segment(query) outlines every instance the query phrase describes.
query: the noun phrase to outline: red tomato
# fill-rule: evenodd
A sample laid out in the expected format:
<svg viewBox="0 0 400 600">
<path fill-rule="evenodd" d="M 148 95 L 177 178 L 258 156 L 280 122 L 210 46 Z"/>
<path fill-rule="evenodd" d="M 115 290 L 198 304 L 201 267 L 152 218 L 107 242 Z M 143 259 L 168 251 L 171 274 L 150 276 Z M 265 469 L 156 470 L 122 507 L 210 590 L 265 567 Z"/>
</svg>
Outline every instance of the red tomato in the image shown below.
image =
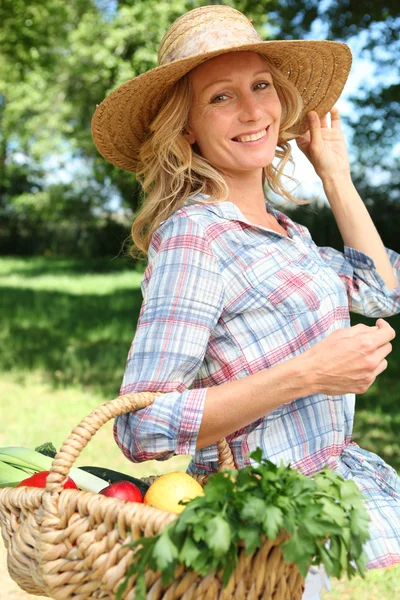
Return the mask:
<svg viewBox="0 0 400 600">
<path fill-rule="evenodd" d="M 25 479 L 18 484 L 17 487 L 21 487 L 25 486 L 29 487 L 46 488 L 46 480 L 48 475 L 50 471 L 44 471 L 35 474 Z M 74 481 L 69 477 L 64 485 L 64 489 L 78 489 L 78 488 Z"/>
<path fill-rule="evenodd" d="M 117 498 L 124 501 L 135 502 L 143 503 L 143 497 L 141 492 L 137 486 L 132 483 L 128 481 L 120 480 L 122 481 L 115 482 L 100 491 L 99 493 L 108 497 L 112 497 Z"/>
</svg>

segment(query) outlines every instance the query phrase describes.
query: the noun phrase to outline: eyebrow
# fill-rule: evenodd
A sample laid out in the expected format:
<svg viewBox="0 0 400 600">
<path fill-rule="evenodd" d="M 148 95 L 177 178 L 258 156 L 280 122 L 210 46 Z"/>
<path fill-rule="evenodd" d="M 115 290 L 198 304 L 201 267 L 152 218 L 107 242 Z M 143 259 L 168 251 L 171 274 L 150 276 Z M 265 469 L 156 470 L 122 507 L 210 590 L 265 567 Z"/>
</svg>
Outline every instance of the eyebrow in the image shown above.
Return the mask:
<svg viewBox="0 0 400 600">
<path fill-rule="evenodd" d="M 201 91 L 201 93 L 203 93 L 209 88 L 214 85 L 224 83 L 228 83 L 232 82 L 232 79 L 226 78 L 222 79 L 215 80 L 205 86 Z M 269 72 L 266 68 L 256 72 L 252 75 L 255 77 L 261 74 L 267 74 L 271 75 L 270 70 Z"/>
</svg>

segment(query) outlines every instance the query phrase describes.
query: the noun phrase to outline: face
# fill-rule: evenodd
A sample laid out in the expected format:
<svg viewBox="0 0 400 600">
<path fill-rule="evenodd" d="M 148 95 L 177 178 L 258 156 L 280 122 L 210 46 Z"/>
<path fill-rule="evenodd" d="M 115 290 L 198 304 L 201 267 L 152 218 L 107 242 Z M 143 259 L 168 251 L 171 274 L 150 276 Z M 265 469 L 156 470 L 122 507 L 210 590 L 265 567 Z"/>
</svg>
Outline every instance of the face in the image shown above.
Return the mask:
<svg viewBox="0 0 400 600">
<path fill-rule="evenodd" d="M 197 144 L 202 155 L 221 173 L 233 177 L 251 171 L 260 173 L 263 167 L 271 163 L 275 155 L 281 114 L 281 105 L 266 62 L 255 52 L 232 52 L 209 60 L 189 73 L 192 90 L 192 103 L 185 135 L 190 144 Z"/>
</svg>

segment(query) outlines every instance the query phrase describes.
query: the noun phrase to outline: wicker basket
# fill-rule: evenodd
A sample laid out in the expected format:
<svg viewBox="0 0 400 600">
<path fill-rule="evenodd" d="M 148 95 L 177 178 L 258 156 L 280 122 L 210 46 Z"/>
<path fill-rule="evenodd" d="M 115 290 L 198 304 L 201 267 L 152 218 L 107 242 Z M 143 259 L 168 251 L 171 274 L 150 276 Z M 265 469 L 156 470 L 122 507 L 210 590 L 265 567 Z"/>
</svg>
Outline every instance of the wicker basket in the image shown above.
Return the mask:
<svg viewBox="0 0 400 600">
<path fill-rule="evenodd" d="M 45 489 L 27 488 L 5 488 L 0 490 L 0 519 L 3 537 L 8 553 L 8 567 L 10 575 L 21 588 L 32 594 L 48 596 L 57 600 L 115 599 L 117 590 L 124 579 L 134 551 L 128 545 L 133 539 L 154 535 L 176 518 L 176 514 L 138 503 L 127 503 L 98 494 L 70 489 L 63 490 L 63 483 L 77 457 L 96 432 L 108 421 L 121 414 L 138 410 L 152 403 L 159 393 L 146 392 L 122 396 L 97 408 L 74 429 L 54 459 Z M 278 545 L 286 538 L 282 535 L 272 542 L 265 538 L 262 548 L 247 557 L 243 547 L 239 548 L 239 561 L 227 587 L 223 588 L 219 574 L 202 577 L 181 567 L 177 570 L 175 580 L 166 586 L 162 584 L 160 572 L 147 571 L 146 575 L 147 597 L 152 600 L 245 600 L 301 600 L 304 588 L 304 580 L 296 565 L 285 563 Z M 233 457 L 227 442 L 223 439 L 219 446 L 219 468 L 234 468 Z M 132 577 L 124 595 L 124 600 L 135 600 L 135 577 Z M 207 482 L 207 475 L 193 476 L 202 486 Z"/>
</svg>

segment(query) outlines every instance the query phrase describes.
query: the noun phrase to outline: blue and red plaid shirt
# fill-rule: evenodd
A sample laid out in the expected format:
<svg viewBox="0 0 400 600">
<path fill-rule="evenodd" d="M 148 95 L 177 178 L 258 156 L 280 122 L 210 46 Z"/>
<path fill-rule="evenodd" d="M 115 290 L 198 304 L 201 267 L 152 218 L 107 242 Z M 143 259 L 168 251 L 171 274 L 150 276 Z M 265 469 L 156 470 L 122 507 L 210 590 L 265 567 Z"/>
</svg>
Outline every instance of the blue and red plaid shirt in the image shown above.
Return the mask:
<svg viewBox="0 0 400 600">
<path fill-rule="evenodd" d="M 374 318 L 390 316 L 400 312 L 400 285 L 390 291 L 375 268 L 374 261 L 364 253 L 345 246 L 343 253 L 329 247 L 316 247 L 307 228 L 297 223 L 266 201 L 266 208 L 287 232 L 288 236 L 249 222 L 235 204 L 229 201 L 204 204 L 200 195 L 172 214 L 153 234 L 142 284 L 143 301 L 121 388 L 121 394 L 144 391 L 164 392 L 152 405 L 142 410 L 117 417 L 114 427 L 115 440 L 130 461 L 164 460 L 176 454 L 192 455 L 189 472 L 212 472 L 218 468 L 217 443 L 196 451 L 196 444 L 207 388 L 251 375 L 302 353 L 335 330 L 351 326 L 349 311 Z M 278 463 L 282 460 L 308 476 L 326 465 L 355 482 L 369 499 L 372 539 L 366 547 L 370 569 L 400 562 L 400 480 L 395 471 L 380 458 L 351 442 L 356 395 L 329 396 L 317 393 L 286 404 L 227 437 L 238 469 L 250 463 L 248 453 L 260 446 L 265 457 Z M 400 255 L 387 248 L 396 277 L 400 282 Z"/>
</svg>

